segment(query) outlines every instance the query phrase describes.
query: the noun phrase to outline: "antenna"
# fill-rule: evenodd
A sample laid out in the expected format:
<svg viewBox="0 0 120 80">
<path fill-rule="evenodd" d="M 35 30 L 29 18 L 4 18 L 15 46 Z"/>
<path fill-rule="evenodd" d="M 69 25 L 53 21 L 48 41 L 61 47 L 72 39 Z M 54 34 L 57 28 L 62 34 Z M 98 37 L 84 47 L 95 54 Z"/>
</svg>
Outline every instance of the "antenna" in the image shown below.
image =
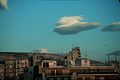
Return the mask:
<svg viewBox="0 0 120 80">
<path fill-rule="evenodd" d="M 78 47 L 79 47 L 77 43 L 76 45 Z"/>
<path fill-rule="evenodd" d="M 110 55 L 108 53 L 108 60 L 110 63 Z"/>
<path fill-rule="evenodd" d="M 74 44 L 72 42 L 72 48 L 74 48 Z"/>
<path fill-rule="evenodd" d="M 85 59 L 87 59 L 87 54 L 85 54 Z"/>
<path fill-rule="evenodd" d="M 106 60 L 105 58 L 105 62 L 106 64 Z"/>
<path fill-rule="evenodd" d="M 116 63 L 117 61 L 117 57 L 115 53 L 114 58 Z"/>
</svg>

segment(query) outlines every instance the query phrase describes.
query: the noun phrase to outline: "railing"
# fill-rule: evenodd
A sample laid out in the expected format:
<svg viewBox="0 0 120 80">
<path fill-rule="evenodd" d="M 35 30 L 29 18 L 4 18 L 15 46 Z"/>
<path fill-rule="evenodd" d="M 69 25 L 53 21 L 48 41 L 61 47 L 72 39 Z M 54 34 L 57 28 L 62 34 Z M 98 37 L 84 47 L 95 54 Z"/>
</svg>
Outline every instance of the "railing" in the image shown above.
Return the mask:
<svg viewBox="0 0 120 80">
<path fill-rule="evenodd" d="M 118 72 L 77 72 L 77 74 L 118 74 Z"/>
<path fill-rule="evenodd" d="M 72 75 L 70 73 L 68 74 L 63 74 L 65 73 L 60 74 L 56 74 L 46 73 L 45 76 L 53 76 L 57 75 L 55 76 L 66 75 Z"/>
</svg>

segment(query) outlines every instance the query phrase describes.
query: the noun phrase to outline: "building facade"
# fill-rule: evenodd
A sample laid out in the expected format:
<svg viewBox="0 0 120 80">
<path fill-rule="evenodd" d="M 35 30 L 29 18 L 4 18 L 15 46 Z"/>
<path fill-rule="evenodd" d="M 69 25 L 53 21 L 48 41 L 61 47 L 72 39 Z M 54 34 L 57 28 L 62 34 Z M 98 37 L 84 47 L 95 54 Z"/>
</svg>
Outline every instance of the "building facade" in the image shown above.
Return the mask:
<svg viewBox="0 0 120 80">
<path fill-rule="evenodd" d="M 16 73 L 15 71 L 16 75 L 16 78 L 19 79 L 19 77 L 23 77 L 26 69 L 29 67 L 28 63 L 28 59 L 17 59 L 16 62 Z"/>
<path fill-rule="evenodd" d="M 4 80 L 4 79 L 5 71 L 4 73 L 5 69 L 5 61 L 0 61 L 0 79 L 3 80 Z"/>
<path fill-rule="evenodd" d="M 70 65 L 75 66 L 77 62 L 77 61 L 81 59 L 81 55 L 79 47 L 72 48 L 72 51 L 68 52 L 70 53 L 65 57 L 65 63 L 66 65 Z"/>
<path fill-rule="evenodd" d="M 39 74 L 43 75 L 40 77 L 39 78 L 39 79 L 46 80 L 118 80 L 118 73 L 115 71 L 113 66 L 93 66 L 85 67 L 78 66 L 74 67 L 58 67 L 44 68 L 40 68 L 39 70 Z"/>
</svg>

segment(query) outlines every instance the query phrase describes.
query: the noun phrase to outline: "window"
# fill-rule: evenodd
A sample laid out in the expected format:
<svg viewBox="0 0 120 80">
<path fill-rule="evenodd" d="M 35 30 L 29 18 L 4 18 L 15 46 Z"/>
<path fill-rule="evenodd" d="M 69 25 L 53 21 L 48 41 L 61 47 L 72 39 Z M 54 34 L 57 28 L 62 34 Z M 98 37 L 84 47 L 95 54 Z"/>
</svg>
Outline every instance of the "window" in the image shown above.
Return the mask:
<svg viewBox="0 0 120 80">
<path fill-rule="evenodd" d="M 62 70 L 56 70 L 56 75 L 62 75 Z"/>
<path fill-rule="evenodd" d="M 48 62 L 44 62 L 43 65 L 43 67 L 49 67 L 49 63 Z"/>
</svg>

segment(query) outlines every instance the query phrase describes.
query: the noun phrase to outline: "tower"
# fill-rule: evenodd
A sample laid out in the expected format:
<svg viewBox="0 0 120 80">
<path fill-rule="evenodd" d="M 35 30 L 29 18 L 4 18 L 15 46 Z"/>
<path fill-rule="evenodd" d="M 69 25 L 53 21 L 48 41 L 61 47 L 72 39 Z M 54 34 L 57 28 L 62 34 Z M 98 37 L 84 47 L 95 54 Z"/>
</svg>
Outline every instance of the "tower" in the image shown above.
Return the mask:
<svg viewBox="0 0 120 80">
<path fill-rule="evenodd" d="M 71 60 L 73 64 L 71 65 L 75 65 L 78 60 L 80 60 L 81 56 L 80 50 L 79 47 L 74 47 L 76 48 L 72 48 L 71 55 Z"/>
<path fill-rule="evenodd" d="M 81 55 L 79 47 L 74 47 L 76 48 L 72 48 L 72 52 L 71 50 L 67 56 L 66 55 L 66 60 L 64 61 L 66 61 L 68 65 L 72 65 L 73 66 L 77 64 L 75 63 L 81 59 Z"/>
</svg>

